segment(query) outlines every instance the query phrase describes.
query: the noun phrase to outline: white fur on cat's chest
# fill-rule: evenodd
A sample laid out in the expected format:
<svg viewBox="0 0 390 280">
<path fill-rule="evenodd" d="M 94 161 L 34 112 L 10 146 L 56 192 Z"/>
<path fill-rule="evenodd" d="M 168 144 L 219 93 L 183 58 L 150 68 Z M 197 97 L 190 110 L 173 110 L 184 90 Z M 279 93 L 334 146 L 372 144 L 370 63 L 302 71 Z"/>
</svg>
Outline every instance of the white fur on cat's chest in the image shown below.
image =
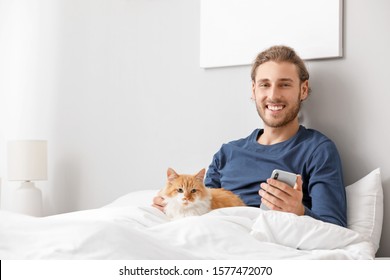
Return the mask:
<svg viewBox="0 0 390 280">
<path fill-rule="evenodd" d="M 192 202 L 189 201 L 188 204 L 184 205 L 183 202 L 184 195 L 180 193 L 173 197 L 163 196 L 166 202 L 166 206 L 164 208 L 166 215 L 171 219 L 176 219 L 185 217 L 190 216 L 195 216 L 202 215 L 210 211 L 211 207 L 211 199 L 210 197 L 202 199 L 197 198 Z"/>
</svg>

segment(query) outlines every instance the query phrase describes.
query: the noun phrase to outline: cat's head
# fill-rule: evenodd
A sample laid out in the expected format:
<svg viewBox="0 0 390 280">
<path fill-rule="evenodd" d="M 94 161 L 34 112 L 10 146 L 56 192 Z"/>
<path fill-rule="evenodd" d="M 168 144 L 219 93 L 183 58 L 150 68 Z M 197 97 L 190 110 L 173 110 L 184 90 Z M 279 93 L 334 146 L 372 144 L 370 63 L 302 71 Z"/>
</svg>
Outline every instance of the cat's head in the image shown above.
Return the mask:
<svg viewBox="0 0 390 280">
<path fill-rule="evenodd" d="M 184 206 L 188 206 L 197 201 L 203 199 L 207 199 L 210 195 L 203 182 L 205 174 L 205 169 L 200 170 L 197 174 L 193 175 L 185 175 L 176 173 L 172 168 L 168 168 L 167 173 L 167 183 L 164 191 L 166 196 L 171 199 L 175 199 Z"/>
</svg>

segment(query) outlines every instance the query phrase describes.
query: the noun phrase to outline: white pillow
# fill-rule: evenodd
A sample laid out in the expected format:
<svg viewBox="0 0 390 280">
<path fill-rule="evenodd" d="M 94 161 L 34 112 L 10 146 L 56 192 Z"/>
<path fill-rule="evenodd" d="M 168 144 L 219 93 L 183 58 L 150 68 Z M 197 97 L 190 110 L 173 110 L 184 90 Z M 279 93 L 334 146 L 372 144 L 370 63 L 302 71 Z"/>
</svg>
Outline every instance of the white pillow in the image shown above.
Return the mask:
<svg viewBox="0 0 390 280">
<path fill-rule="evenodd" d="M 154 190 L 150 189 L 151 190 L 142 190 L 131 192 L 118 198 L 104 207 L 118 207 L 137 206 L 151 206 L 153 202 L 153 198 L 157 195 L 159 191 L 158 189 Z"/>
<path fill-rule="evenodd" d="M 378 250 L 381 236 L 383 219 L 383 191 L 381 181 L 380 167 L 373 171 L 358 181 L 346 187 L 347 203 L 347 208 L 348 228 L 355 231 L 368 236 L 374 245 L 376 251 Z"/>
</svg>

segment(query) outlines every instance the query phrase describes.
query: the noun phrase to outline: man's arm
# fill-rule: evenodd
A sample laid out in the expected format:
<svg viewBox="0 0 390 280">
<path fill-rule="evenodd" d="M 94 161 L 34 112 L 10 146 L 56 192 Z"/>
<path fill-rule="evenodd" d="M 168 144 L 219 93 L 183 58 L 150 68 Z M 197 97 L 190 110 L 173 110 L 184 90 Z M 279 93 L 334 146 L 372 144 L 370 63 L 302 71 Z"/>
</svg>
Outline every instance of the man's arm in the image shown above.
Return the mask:
<svg viewBox="0 0 390 280">
<path fill-rule="evenodd" d="M 220 160 L 219 159 L 220 151 L 214 155 L 211 163 L 208 168 L 204 182 L 207 187 L 214 188 L 221 188 L 221 184 L 220 177 L 219 169 L 220 163 L 219 165 Z"/>
<path fill-rule="evenodd" d="M 307 164 L 308 179 L 307 186 L 309 195 L 311 199 L 311 208 L 305 206 L 305 214 L 324 221 L 346 227 L 347 225 L 347 205 L 345 188 L 343 180 L 342 169 L 340 157 L 336 147 L 333 142 L 329 141 L 321 143 L 313 153 L 310 160 Z"/>
</svg>

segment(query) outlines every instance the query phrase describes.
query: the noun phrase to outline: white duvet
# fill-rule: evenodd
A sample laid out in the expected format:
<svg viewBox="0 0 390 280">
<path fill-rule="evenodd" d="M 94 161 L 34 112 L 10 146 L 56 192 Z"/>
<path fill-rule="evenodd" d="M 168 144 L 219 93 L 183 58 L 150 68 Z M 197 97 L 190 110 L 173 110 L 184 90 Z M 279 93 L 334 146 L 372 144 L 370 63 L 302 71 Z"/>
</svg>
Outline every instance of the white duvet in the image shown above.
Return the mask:
<svg viewBox="0 0 390 280">
<path fill-rule="evenodd" d="M 316 220 L 307 216 L 301 216 L 249 207 L 238 207 L 218 209 L 204 215 L 185 218 L 171 221 L 160 211 L 150 206 L 150 202 L 156 191 L 152 190 L 131 193 L 102 208 L 39 218 L 26 216 L 0 210 L 0 259 L 207 259 L 373 259 L 375 255 L 374 246 L 368 238 L 352 230 Z"/>
</svg>

